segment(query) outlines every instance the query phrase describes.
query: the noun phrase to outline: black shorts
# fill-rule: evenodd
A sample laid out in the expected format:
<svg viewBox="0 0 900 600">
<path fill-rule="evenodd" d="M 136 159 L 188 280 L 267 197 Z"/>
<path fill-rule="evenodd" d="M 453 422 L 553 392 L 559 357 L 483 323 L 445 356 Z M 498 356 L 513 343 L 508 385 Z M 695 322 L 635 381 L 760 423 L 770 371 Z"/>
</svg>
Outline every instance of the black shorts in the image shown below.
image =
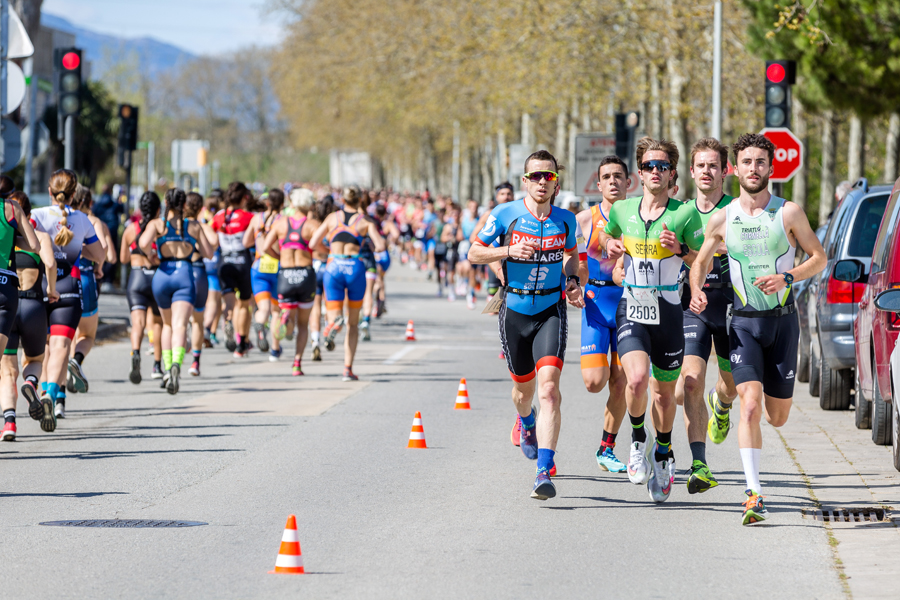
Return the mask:
<svg viewBox="0 0 900 600">
<path fill-rule="evenodd" d="M 696 356 L 702 358 L 705 362 L 709 357 L 714 344 L 720 367 L 724 367 L 729 361 L 730 342 L 725 315 L 716 315 L 716 319 L 705 319 L 709 310 L 709 305 L 702 315 L 697 315 L 689 310 L 683 311 L 684 351 L 684 356 Z"/>
<path fill-rule="evenodd" d="M 282 268 L 278 273 L 277 291 L 279 304 L 284 308 L 293 308 L 298 307 L 303 309 L 312 308 L 317 290 L 317 274 L 311 265 L 306 267 Z"/>
<path fill-rule="evenodd" d="M 18 278 L 14 276 L 8 275 L 0 274 L 0 334 L 9 336 L 16 318 L 19 301 L 18 290 Z"/>
<path fill-rule="evenodd" d="M 253 296 L 252 291 L 250 254 L 227 255 L 223 255 L 222 260 L 218 272 L 219 277 L 223 294 L 233 293 L 237 293 L 239 300 L 250 300 Z"/>
<path fill-rule="evenodd" d="M 126 295 L 129 305 L 130 311 L 141 310 L 151 310 L 154 315 L 159 316 L 160 314 L 159 309 L 152 291 L 152 282 L 156 269 L 154 268 L 147 268 L 140 267 L 131 269 L 126 290 Z"/>
<path fill-rule="evenodd" d="M 202 261 L 197 261 L 192 263 L 195 292 L 194 311 L 198 312 L 203 312 L 208 299 L 209 287 L 205 266 Z"/>
<path fill-rule="evenodd" d="M 367 272 L 376 273 L 377 271 L 377 265 L 375 259 L 374 254 L 370 252 L 360 252 L 359 258 L 363 263 Z"/>
<path fill-rule="evenodd" d="M 627 303 L 624 295 L 619 303 L 616 311 L 617 341 L 618 353 L 620 357 L 632 351 L 641 351 L 649 355 L 652 367 L 653 377 L 660 381 L 676 381 L 680 372 L 684 356 L 683 311 L 680 304 L 672 304 L 662 299 L 659 299 L 660 325 L 649 325 L 632 321 L 627 318 Z"/>
<path fill-rule="evenodd" d="M 764 393 L 775 398 L 792 398 L 797 366 L 797 355 L 799 343 L 799 321 L 796 312 L 778 317 L 766 317 L 756 318 L 740 316 L 734 316 L 731 323 L 730 341 L 731 349 L 730 359 L 732 372 L 735 384 L 757 381 L 762 383 Z"/>
<path fill-rule="evenodd" d="M 16 354 L 20 343 L 26 357 L 36 357 L 44 354 L 47 336 L 47 317 L 46 304 L 41 299 L 31 298 L 18 298 L 18 308 L 13 326 L 9 336 L 5 354 Z"/>
<path fill-rule="evenodd" d="M 562 370 L 566 350 L 567 336 L 567 313 L 565 299 L 561 297 L 558 303 L 533 316 L 509 310 L 504 302 L 500 309 L 499 318 L 499 328 L 502 347 L 512 379 L 520 383 L 532 380 L 539 369 L 545 366 L 555 366 Z"/>
<path fill-rule="evenodd" d="M 82 315 L 82 299 L 81 278 L 70 274 L 57 281 L 56 288 L 60 297 L 58 302 L 46 304 L 49 332 L 51 336 L 65 336 L 72 340 Z"/>
</svg>

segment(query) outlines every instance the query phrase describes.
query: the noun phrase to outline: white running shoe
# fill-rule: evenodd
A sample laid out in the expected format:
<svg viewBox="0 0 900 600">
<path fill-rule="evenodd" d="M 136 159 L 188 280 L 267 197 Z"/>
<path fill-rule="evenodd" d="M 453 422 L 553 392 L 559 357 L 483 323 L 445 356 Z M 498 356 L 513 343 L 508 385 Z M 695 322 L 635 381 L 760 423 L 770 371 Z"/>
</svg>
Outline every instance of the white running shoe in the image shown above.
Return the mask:
<svg viewBox="0 0 900 600">
<path fill-rule="evenodd" d="M 642 485 L 646 482 L 650 474 L 651 466 L 647 456 L 647 441 L 643 442 L 633 442 L 631 445 L 629 461 L 627 468 L 628 477 L 631 482 L 636 485 Z"/>
<path fill-rule="evenodd" d="M 65 404 L 57 402 L 54 408 L 54 413 L 57 419 L 65 419 Z"/>
<path fill-rule="evenodd" d="M 451 290 L 448 294 L 447 298 L 449 302 L 454 302 L 456 301 L 456 297 L 455 293 Z"/>
<path fill-rule="evenodd" d="M 674 461 L 668 458 L 661 461 L 652 460 L 653 473 L 647 483 L 648 490 L 651 500 L 658 503 L 666 501 L 670 494 L 672 487 L 672 482 L 669 470 L 670 461 L 674 467 Z M 655 442 L 652 451 L 655 454 L 657 444 Z"/>
</svg>

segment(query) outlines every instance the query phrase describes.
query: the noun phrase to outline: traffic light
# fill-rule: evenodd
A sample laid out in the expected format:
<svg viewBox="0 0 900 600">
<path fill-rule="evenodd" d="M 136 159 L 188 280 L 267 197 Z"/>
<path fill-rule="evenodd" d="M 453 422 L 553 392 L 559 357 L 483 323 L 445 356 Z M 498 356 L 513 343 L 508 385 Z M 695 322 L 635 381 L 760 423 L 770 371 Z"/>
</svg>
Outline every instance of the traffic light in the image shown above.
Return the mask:
<svg viewBox="0 0 900 600">
<path fill-rule="evenodd" d="M 635 147 L 635 133 L 640 123 L 640 113 L 632 111 L 627 113 L 617 113 L 615 116 L 615 129 L 616 155 L 624 161 L 629 167 L 629 171 L 636 171 L 634 163 L 635 159 L 634 155 Z"/>
<path fill-rule="evenodd" d="M 81 96 L 82 79 L 81 75 L 82 55 L 82 49 L 71 48 L 58 48 L 54 50 L 54 65 L 57 77 L 58 111 L 60 117 L 77 116 L 82 109 Z"/>
<path fill-rule="evenodd" d="M 795 61 L 787 60 L 766 61 L 765 124 L 766 128 L 782 127 L 790 128 L 791 106 L 791 86 L 795 83 L 796 75 Z"/>
<path fill-rule="evenodd" d="M 127 104 L 121 104 L 118 113 L 120 118 L 120 122 L 118 138 L 118 152 L 117 157 L 119 166 L 124 167 L 130 166 L 130 161 L 126 157 L 127 154 L 136 150 L 138 134 L 138 117 L 139 111 L 138 107 Z"/>
</svg>

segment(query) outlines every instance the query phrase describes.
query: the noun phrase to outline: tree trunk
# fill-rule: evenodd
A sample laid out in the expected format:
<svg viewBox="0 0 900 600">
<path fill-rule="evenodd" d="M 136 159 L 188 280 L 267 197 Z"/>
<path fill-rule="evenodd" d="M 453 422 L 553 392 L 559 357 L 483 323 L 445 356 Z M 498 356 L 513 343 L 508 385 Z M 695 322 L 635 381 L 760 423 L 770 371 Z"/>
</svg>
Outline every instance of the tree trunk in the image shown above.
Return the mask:
<svg viewBox="0 0 900 600">
<path fill-rule="evenodd" d="M 792 113 L 793 131 L 803 144 L 801 167 L 796 173 L 792 181 L 792 201 L 799 205 L 805 212 L 806 208 L 808 189 L 808 167 L 807 165 L 809 144 L 807 126 L 805 113 L 802 104 L 798 98 L 794 98 L 793 101 Z"/>
<path fill-rule="evenodd" d="M 532 131 L 530 114 L 526 113 L 523 113 L 521 119 L 521 144 L 522 144 L 530 149 L 534 142 L 531 135 Z"/>
<path fill-rule="evenodd" d="M 657 64 L 651 62 L 650 67 L 650 91 L 651 99 L 649 119 L 647 123 L 647 127 L 648 135 L 657 139 L 662 137 L 663 126 L 662 123 L 662 113 L 659 74 L 659 68 Z"/>
<path fill-rule="evenodd" d="M 508 156 L 505 132 L 502 126 L 497 130 L 497 154 L 498 158 L 497 177 L 500 182 L 509 180 Z"/>
<path fill-rule="evenodd" d="M 685 82 L 678 60 L 670 57 L 667 61 L 667 77 L 669 85 L 669 109 L 670 137 L 680 150 L 688 149 L 687 142 L 686 123 L 681 113 Z M 688 156 L 683 156 L 679 161 L 677 169 L 678 173 L 678 178 L 677 182 L 679 189 L 675 197 L 682 200 L 689 196 L 691 182 Z"/>
<path fill-rule="evenodd" d="M 567 118 L 565 105 L 562 104 L 557 115 L 556 128 L 555 150 L 554 155 L 558 161 L 565 164 L 565 155 L 568 139 L 567 140 L 566 124 Z"/>
<path fill-rule="evenodd" d="M 581 127 L 583 132 L 591 132 L 591 115 L 590 110 L 589 97 L 585 96 L 582 102 L 582 108 L 581 112 L 582 116 L 582 125 Z"/>
<path fill-rule="evenodd" d="M 488 202 L 493 194 L 493 186 L 495 185 L 496 173 L 492 173 L 494 160 L 494 153 L 492 136 L 490 134 L 490 125 L 488 125 L 484 138 L 484 146 L 482 154 L 481 166 L 482 172 L 482 189 L 480 203 L 484 204 Z"/>
<path fill-rule="evenodd" d="M 567 158 L 566 162 L 567 168 L 571 169 L 571 175 L 568 179 L 567 189 L 574 190 L 574 179 L 575 151 L 575 145 L 576 137 L 578 132 L 577 121 L 579 117 L 579 104 L 577 99 L 573 99 L 571 117 L 568 124 L 568 139 Z"/>
<path fill-rule="evenodd" d="M 472 150 L 470 157 L 471 163 L 470 169 L 471 177 L 471 194 L 469 197 L 480 203 L 480 198 L 479 198 L 482 188 L 482 174 L 480 165 L 483 152 L 477 147 Z"/>
<path fill-rule="evenodd" d="M 433 137 L 429 131 L 425 137 L 425 172 L 427 189 L 434 195 L 437 190 L 437 168 Z"/>
<path fill-rule="evenodd" d="M 471 149 L 465 143 L 461 154 L 460 191 L 459 201 L 463 206 L 472 196 L 472 187 L 471 166 L 472 162 L 471 155 Z"/>
<path fill-rule="evenodd" d="M 850 117 L 848 163 L 848 179 L 852 184 L 865 175 L 865 122 L 855 113 Z"/>
<path fill-rule="evenodd" d="M 894 112 L 890 115 L 886 147 L 885 172 L 884 176 L 886 183 L 894 183 L 898 176 L 898 150 L 900 150 L 900 113 Z"/>
<path fill-rule="evenodd" d="M 819 205 L 819 225 L 825 224 L 834 207 L 836 183 L 835 178 L 835 161 L 838 131 L 834 110 L 826 110 L 823 114 L 821 174 L 821 181 Z"/>
</svg>

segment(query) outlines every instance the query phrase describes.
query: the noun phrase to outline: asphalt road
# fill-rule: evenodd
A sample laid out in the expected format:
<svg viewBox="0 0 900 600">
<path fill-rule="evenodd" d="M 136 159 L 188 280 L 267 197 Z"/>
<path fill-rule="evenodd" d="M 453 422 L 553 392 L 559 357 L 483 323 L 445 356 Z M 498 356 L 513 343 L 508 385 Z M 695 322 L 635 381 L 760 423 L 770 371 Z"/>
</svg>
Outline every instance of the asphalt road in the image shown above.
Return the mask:
<svg viewBox="0 0 900 600">
<path fill-rule="evenodd" d="M 535 468 L 508 439 L 514 417 L 505 363 L 498 359 L 496 320 L 455 303 L 433 297 L 434 285 L 399 265 L 389 281 L 389 313 L 373 327 L 373 343 L 360 343 L 357 383 L 341 383 L 341 352 L 327 353 L 322 363 L 304 362 L 305 378 L 290 378 L 290 360 L 270 364 L 260 352 L 237 361 L 222 349 L 204 351 L 201 378 L 184 377 L 181 394 L 169 396 L 148 378 L 139 387 L 126 382 L 130 349 L 123 339 L 98 346 L 84 363 L 92 392 L 68 400 L 68 416 L 51 435 L 41 431 L 20 401 L 18 442 L 0 444 L 3 597 L 87 598 L 459 598 L 586 597 L 631 598 L 863 598 L 894 595 L 900 537 L 893 523 L 830 525 L 802 516 L 801 510 L 830 506 L 888 506 L 899 499 L 888 453 L 852 427 L 852 413 L 823 413 L 798 383 L 797 406 L 781 433 L 765 425 L 761 479 L 772 519 L 753 529 L 740 526 L 744 481 L 735 435 L 707 452 L 720 486 L 702 495 L 688 495 L 681 473 L 668 503 L 652 504 L 644 486 L 632 486 L 625 475 L 600 472 L 593 457 L 600 440 L 604 397 L 585 393 L 578 370 L 579 313 L 570 311 L 568 365 L 563 373 L 563 426 L 557 456 L 559 497 L 543 503 L 529 498 Z M 207 522 L 206 526 L 159 529 L 102 529 L 40 526 L 41 522 L 71 519 L 171 519 Z M 296 514 L 307 575 L 271 575 L 287 515 Z M 408 450 L 406 446 L 414 411 L 421 411 L 429 450 Z M 679 414 L 673 442 L 680 473 L 689 466 L 690 454 Z M 472 411 L 453 410 L 459 378 L 467 377 Z M 104 297 L 101 312 L 120 313 L 122 298 Z M 407 319 L 414 319 L 418 342 L 403 340 Z M 626 420 L 617 454 L 625 459 L 629 434 Z M 145 354 L 144 377 L 152 365 Z"/>
</svg>

